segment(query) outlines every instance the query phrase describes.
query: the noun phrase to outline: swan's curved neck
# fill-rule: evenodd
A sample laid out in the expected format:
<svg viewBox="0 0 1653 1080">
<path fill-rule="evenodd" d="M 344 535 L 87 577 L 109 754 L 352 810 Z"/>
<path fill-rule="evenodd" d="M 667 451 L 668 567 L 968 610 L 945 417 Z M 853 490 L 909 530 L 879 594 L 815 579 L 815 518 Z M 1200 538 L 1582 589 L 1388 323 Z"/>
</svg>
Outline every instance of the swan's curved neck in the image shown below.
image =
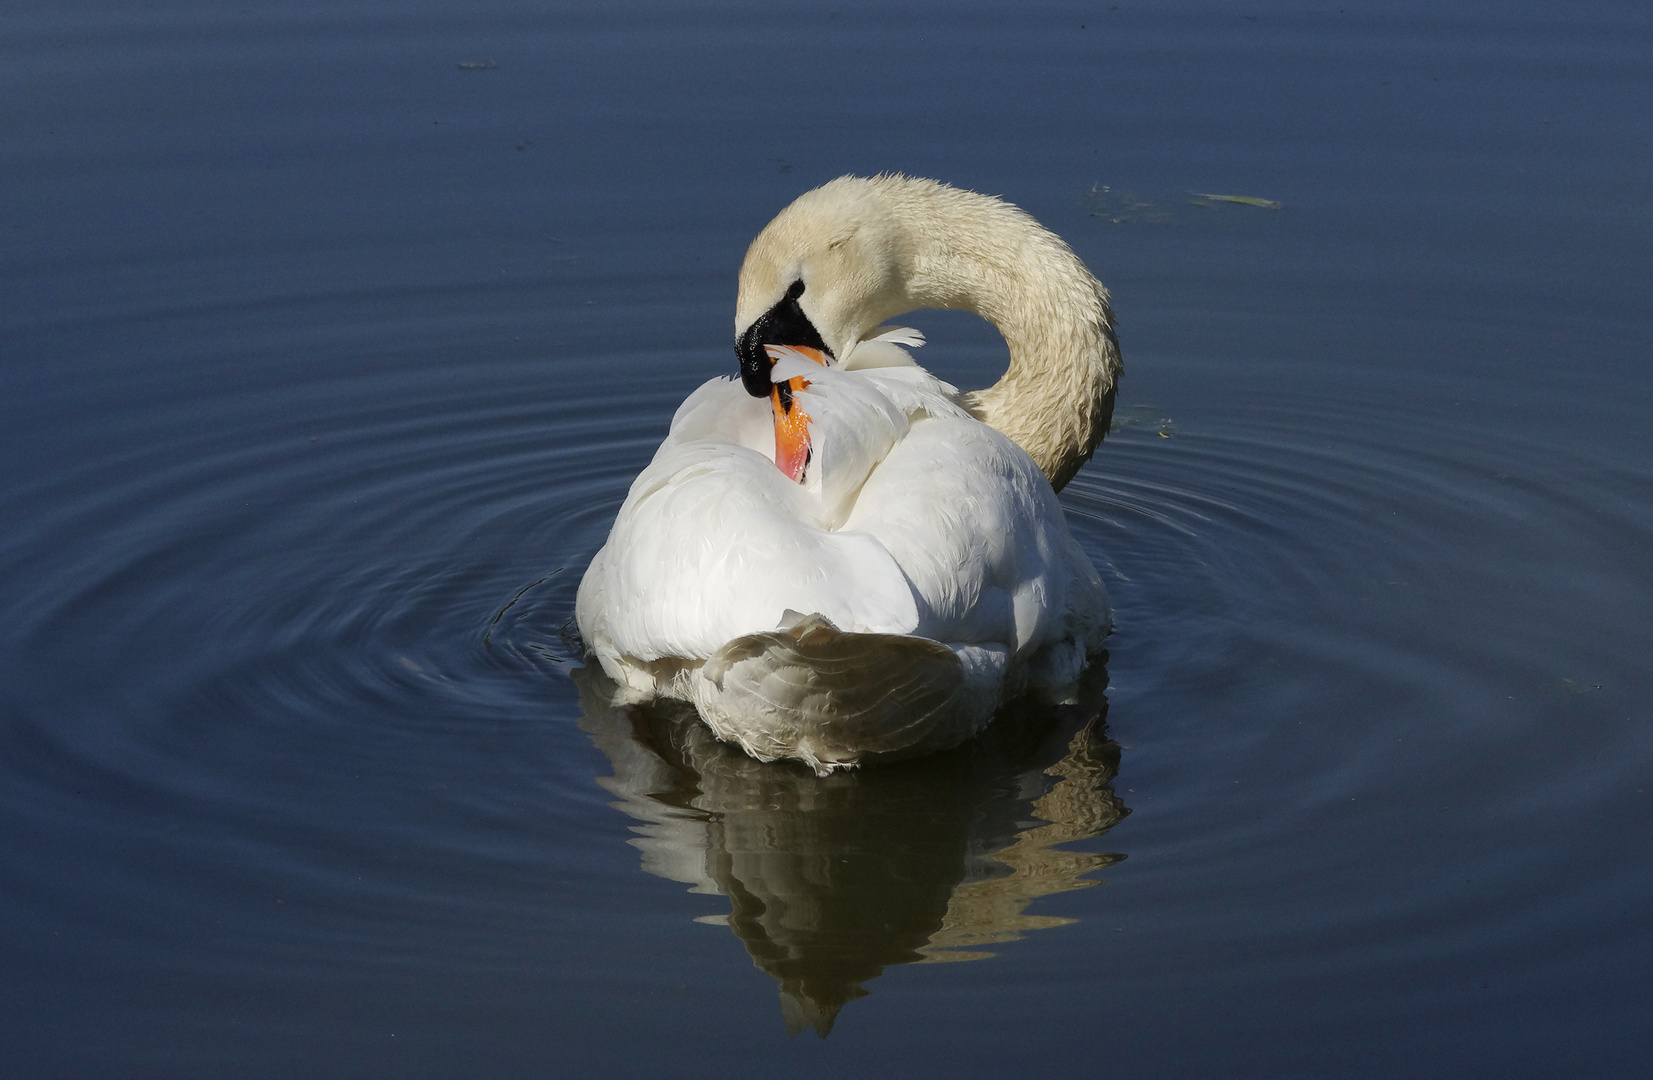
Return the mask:
<svg viewBox="0 0 1653 1080">
<path fill-rule="evenodd" d="M 1027 449 L 1058 490 L 1074 475 L 1108 431 L 1121 363 L 1107 291 L 1063 241 L 1011 203 L 929 181 L 880 177 L 888 183 L 883 195 L 904 232 L 904 270 L 907 310 L 925 307 L 971 310 L 994 324 L 1009 346 L 1010 365 L 995 385 L 965 396 L 971 412 Z"/>
</svg>

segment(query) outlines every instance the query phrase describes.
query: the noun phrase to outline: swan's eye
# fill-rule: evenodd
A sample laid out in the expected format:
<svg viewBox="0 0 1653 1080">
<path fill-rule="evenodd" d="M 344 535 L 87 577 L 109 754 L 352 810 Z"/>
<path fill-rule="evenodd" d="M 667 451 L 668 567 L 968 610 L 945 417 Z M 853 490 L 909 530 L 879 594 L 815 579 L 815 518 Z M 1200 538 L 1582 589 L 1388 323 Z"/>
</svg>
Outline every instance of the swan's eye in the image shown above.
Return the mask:
<svg viewBox="0 0 1653 1080">
<path fill-rule="evenodd" d="M 788 299 L 796 300 L 802 295 L 805 290 L 805 286 L 803 281 L 800 279 L 793 282 L 788 289 L 786 294 Z"/>
</svg>

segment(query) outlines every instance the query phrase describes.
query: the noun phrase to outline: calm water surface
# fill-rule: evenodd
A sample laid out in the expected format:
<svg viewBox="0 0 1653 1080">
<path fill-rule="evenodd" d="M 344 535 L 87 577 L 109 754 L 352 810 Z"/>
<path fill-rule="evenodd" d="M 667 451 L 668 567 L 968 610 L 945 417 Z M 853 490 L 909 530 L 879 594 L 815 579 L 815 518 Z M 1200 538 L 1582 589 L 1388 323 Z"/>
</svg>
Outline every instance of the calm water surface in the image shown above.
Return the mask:
<svg viewBox="0 0 1653 1080">
<path fill-rule="evenodd" d="M 0 23 L 0 1036 L 8 1077 L 728 1075 L 872 1075 L 1608 1076 L 1645 1069 L 1653 958 L 1653 753 L 1647 660 L 1653 653 L 1653 315 L 1653 21 L 1640 4 L 915 4 L 115 3 L 16 3 Z M 748 239 L 791 197 L 838 174 L 898 169 L 1009 197 L 1065 236 L 1114 291 L 1127 367 L 1115 432 L 1062 498 L 1116 599 L 1119 627 L 1078 708 L 1010 710 L 983 740 L 938 758 L 827 778 L 734 755 L 681 713 L 605 710 L 568 631 L 577 581 L 681 398 L 708 376 L 732 373 L 733 278 Z M 923 315 L 925 364 L 965 387 L 992 382 L 1005 360 L 992 330 L 964 316 Z M 1216 193 L 1279 201 L 1279 210 L 1196 197 Z"/>
</svg>

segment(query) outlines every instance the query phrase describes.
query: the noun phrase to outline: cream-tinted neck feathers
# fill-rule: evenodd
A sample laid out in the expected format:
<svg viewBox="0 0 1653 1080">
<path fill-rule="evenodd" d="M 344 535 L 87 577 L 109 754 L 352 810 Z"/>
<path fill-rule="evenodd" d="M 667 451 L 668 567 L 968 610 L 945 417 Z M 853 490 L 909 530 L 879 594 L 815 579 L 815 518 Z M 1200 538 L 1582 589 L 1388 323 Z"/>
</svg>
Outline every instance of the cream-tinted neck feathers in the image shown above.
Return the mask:
<svg viewBox="0 0 1653 1080">
<path fill-rule="evenodd" d="M 740 273 L 736 323 L 737 337 L 785 297 L 796 281 L 805 285 L 796 302 L 832 353 L 840 358 L 885 321 L 919 308 L 961 309 L 975 312 L 995 325 L 1009 346 L 1009 369 L 994 386 L 965 395 L 965 404 L 977 418 L 1003 432 L 1026 450 L 1058 490 L 1081 467 L 1107 432 L 1121 363 L 1107 292 L 1063 241 L 1011 203 L 928 180 L 884 174 L 870 179 L 843 177 L 805 194 L 780 213 L 751 244 Z"/>
</svg>

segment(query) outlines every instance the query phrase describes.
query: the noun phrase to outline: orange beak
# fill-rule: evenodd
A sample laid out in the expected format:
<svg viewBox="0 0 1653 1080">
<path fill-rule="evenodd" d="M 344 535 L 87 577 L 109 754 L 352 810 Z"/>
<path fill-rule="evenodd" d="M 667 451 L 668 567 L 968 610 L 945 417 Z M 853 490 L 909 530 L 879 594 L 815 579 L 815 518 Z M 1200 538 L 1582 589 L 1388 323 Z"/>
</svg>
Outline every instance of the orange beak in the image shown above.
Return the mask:
<svg viewBox="0 0 1653 1080">
<path fill-rule="evenodd" d="M 771 401 L 775 422 L 775 460 L 777 467 L 793 481 L 801 483 L 811 456 L 811 446 L 809 436 L 809 418 L 794 395 L 810 385 L 803 377 L 794 377 L 782 383 L 774 384 L 771 391 Z M 793 349 L 824 367 L 827 362 L 823 353 L 813 348 L 798 346 Z"/>
</svg>

